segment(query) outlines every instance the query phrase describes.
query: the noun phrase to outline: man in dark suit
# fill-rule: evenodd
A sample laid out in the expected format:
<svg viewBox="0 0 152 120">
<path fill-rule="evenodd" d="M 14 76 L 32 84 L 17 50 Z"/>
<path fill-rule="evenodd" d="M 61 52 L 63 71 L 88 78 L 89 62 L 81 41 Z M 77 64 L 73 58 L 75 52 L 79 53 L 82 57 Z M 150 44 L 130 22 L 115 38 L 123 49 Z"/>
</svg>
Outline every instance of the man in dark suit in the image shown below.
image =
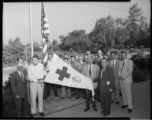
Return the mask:
<svg viewBox="0 0 152 120">
<path fill-rule="evenodd" d="M 120 64 L 120 60 L 117 59 L 117 52 L 116 51 L 112 51 L 110 54 L 111 58 L 108 63 L 108 64 L 114 71 L 115 78 L 114 81 L 114 90 L 112 96 L 113 101 L 117 102 L 115 103 L 118 104 L 120 103 L 120 81 L 118 73 L 119 66 Z"/>
<path fill-rule="evenodd" d="M 111 104 L 111 97 L 114 86 L 114 72 L 112 68 L 107 65 L 108 63 L 107 59 L 106 58 L 102 58 L 101 61 L 102 69 L 100 69 L 99 79 L 98 79 L 99 81 L 98 82 L 99 92 L 100 90 L 101 104 L 102 111 L 101 113 L 105 116 L 106 116 L 110 114 Z"/>
<path fill-rule="evenodd" d="M 15 100 L 16 105 L 16 109 L 17 117 L 28 117 L 28 101 L 29 103 L 28 98 L 27 83 L 27 82 L 26 78 L 25 73 L 23 70 L 23 66 L 22 59 L 19 59 L 18 62 L 17 66 L 17 70 L 11 74 L 10 80 L 11 86 L 11 88 L 13 92 Z"/>
</svg>

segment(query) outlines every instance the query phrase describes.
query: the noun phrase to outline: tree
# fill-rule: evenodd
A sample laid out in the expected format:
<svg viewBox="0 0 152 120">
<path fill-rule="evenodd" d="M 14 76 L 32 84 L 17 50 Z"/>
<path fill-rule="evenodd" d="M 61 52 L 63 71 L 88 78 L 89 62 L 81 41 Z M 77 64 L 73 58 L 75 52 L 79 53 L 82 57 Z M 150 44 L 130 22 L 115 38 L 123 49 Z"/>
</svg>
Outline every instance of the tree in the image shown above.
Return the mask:
<svg viewBox="0 0 152 120">
<path fill-rule="evenodd" d="M 140 17 L 141 19 L 142 13 L 141 8 L 138 8 L 137 2 L 135 5 L 134 3 L 134 5 L 130 7 L 129 11 L 129 15 L 128 18 L 129 22 L 127 27 L 129 31 L 130 35 L 130 40 L 132 41 L 129 41 L 133 44 L 135 44 L 135 38 L 139 30 L 140 26 L 139 27 L 140 21 Z"/>
<path fill-rule="evenodd" d="M 89 34 L 89 40 L 90 38 L 92 45 L 93 43 L 92 47 L 96 48 L 93 50 L 96 50 L 100 48 L 105 49 L 110 46 L 113 45 L 114 45 L 115 28 L 115 24 L 114 24 L 115 22 L 111 15 L 106 16 L 108 17 L 103 17 L 96 21 L 95 27 L 94 28 Z"/>
<path fill-rule="evenodd" d="M 57 40 L 53 40 L 52 43 L 53 48 L 54 47 L 58 45 L 58 41 Z"/>
<path fill-rule="evenodd" d="M 11 64 L 11 65 L 16 63 L 17 62 L 17 58 L 22 57 L 24 58 L 24 45 L 22 45 L 21 41 L 20 43 L 20 38 L 19 37 L 15 38 L 15 40 L 10 39 L 8 43 L 8 46 L 7 44 L 3 50 L 4 55 L 3 53 L 4 64 Z"/>
<path fill-rule="evenodd" d="M 41 51 L 41 50 L 40 46 L 38 42 L 34 42 L 33 45 L 34 51 Z"/>
<path fill-rule="evenodd" d="M 81 51 L 85 50 L 89 47 L 90 43 L 89 39 L 88 38 L 86 32 L 85 34 L 85 30 L 75 30 L 71 32 L 66 36 L 61 36 L 59 37 L 62 42 L 59 46 L 61 50 L 70 50 L 71 48 L 75 51 Z"/>
</svg>

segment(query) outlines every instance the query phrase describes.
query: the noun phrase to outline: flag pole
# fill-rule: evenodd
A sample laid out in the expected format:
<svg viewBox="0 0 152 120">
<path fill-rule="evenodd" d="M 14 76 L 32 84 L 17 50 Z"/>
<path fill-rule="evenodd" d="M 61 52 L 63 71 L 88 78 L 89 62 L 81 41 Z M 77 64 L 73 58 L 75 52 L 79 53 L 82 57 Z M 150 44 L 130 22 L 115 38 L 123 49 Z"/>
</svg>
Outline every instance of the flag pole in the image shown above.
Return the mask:
<svg viewBox="0 0 152 120">
<path fill-rule="evenodd" d="M 30 37 L 31 49 L 31 59 L 33 56 L 33 46 L 32 33 L 32 21 L 31 8 L 31 1 L 29 4 L 29 14 L 30 26 Z"/>
<path fill-rule="evenodd" d="M 26 45 L 27 45 L 26 32 L 25 32 L 25 58 L 27 63 L 27 46 Z M 26 21 L 26 3 L 25 5 L 25 23 Z M 25 25 L 25 29 L 26 31 L 26 23 Z"/>
</svg>

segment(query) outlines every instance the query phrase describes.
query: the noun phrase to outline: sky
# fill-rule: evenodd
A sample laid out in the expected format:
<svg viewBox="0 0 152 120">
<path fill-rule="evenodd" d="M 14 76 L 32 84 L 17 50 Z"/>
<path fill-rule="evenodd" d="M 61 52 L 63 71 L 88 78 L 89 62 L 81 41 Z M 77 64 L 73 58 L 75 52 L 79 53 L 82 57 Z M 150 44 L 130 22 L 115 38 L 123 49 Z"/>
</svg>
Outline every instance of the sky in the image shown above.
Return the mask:
<svg viewBox="0 0 152 120">
<path fill-rule="evenodd" d="M 97 20 L 101 18 L 101 17 L 105 17 L 109 15 L 111 15 L 114 19 L 118 17 L 125 18 L 127 18 L 129 14 L 129 8 L 136 3 L 137 3 L 139 8 L 142 8 L 143 14 L 147 19 L 147 22 L 151 23 L 150 22 L 150 0 L 132 0 L 129 2 L 44 2 L 45 11 L 48 19 L 49 28 L 50 32 L 49 40 L 55 40 L 53 39 L 59 40 L 59 36 L 62 35 L 66 35 L 74 30 L 78 30 L 82 29 L 87 31 L 85 32 L 87 33 L 91 32 Z M 32 36 L 33 43 L 34 42 L 42 43 L 41 34 L 41 2 L 31 2 L 31 29 L 32 27 L 31 37 L 30 36 L 30 12 L 29 8 L 30 4 L 29 2 L 16 2 L 8 3 L 4 2 L 3 5 L 3 44 L 7 44 L 10 38 L 15 39 L 16 37 L 20 37 L 22 43 L 25 44 L 30 42 L 30 39 Z"/>
</svg>

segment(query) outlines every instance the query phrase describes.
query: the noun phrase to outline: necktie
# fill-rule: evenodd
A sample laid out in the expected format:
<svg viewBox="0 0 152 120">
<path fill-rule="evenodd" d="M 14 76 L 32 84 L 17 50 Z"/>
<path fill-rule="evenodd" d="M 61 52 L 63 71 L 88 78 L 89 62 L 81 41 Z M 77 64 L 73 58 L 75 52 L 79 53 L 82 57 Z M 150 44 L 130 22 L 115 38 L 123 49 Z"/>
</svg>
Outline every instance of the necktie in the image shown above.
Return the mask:
<svg viewBox="0 0 152 120">
<path fill-rule="evenodd" d="M 113 68 L 115 66 L 114 61 L 113 59 Z"/>
<path fill-rule="evenodd" d="M 22 71 L 21 74 L 21 78 L 24 82 L 24 76 Z"/>
<path fill-rule="evenodd" d="M 122 71 L 125 63 L 124 60 L 122 64 L 121 71 Z"/>
<path fill-rule="evenodd" d="M 91 76 L 91 64 L 90 67 L 89 72 L 90 78 Z"/>
</svg>

